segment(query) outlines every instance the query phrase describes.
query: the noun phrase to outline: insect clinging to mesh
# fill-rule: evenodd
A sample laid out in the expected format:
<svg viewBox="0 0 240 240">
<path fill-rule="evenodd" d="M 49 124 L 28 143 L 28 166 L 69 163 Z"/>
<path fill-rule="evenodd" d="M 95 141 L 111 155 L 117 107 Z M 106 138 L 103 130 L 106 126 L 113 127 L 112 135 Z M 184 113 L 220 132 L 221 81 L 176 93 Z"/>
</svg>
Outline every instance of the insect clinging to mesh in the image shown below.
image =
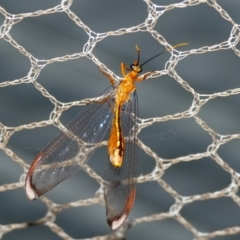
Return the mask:
<svg viewBox="0 0 240 240">
<path fill-rule="evenodd" d="M 139 75 L 142 71 L 142 66 L 168 50 L 160 53 L 140 64 L 140 49 L 136 45 L 137 55 L 137 60 L 132 63 L 129 68 L 123 63 L 121 63 L 121 70 L 123 78 L 120 82 L 115 84 L 114 80 L 110 75 L 99 68 L 100 71 L 110 80 L 111 86 L 104 91 L 99 97 L 89 103 L 66 127 L 67 131 L 59 133 L 36 157 L 32 163 L 27 174 L 25 185 L 27 197 L 32 200 L 37 198 L 46 193 L 62 181 L 78 172 L 81 168 L 81 163 L 87 161 L 94 152 L 87 151 L 86 144 L 97 144 L 101 142 L 111 125 L 110 135 L 108 142 L 108 154 L 109 158 L 104 177 L 105 182 L 104 189 L 104 195 L 106 207 L 107 222 L 113 231 L 123 224 L 127 218 L 133 206 L 136 192 L 137 156 L 137 127 L 136 120 L 138 116 L 138 103 L 135 82 L 140 82 L 144 80 L 154 72 L 150 72 L 140 76 Z M 188 44 L 186 43 L 179 43 L 172 48 Z"/>
</svg>

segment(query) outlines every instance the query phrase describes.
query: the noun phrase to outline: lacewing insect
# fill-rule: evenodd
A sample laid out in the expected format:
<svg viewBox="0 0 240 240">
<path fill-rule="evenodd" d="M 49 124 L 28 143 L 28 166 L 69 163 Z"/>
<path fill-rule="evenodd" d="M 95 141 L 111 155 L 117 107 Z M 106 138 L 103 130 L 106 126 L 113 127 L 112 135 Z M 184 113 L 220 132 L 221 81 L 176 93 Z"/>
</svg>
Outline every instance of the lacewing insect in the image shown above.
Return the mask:
<svg viewBox="0 0 240 240">
<path fill-rule="evenodd" d="M 136 46 L 137 53 L 138 57 L 129 68 L 123 63 L 121 63 L 121 70 L 123 77 L 122 81 L 116 84 L 111 76 L 99 68 L 100 71 L 110 80 L 111 86 L 104 91 L 99 97 L 89 103 L 66 127 L 67 131 L 59 133 L 35 158 L 30 167 L 26 177 L 25 187 L 27 196 L 31 200 L 36 199 L 50 190 L 62 181 L 78 172 L 81 168 L 81 164 L 87 161 L 94 152 L 87 150 L 86 145 L 95 145 L 101 142 L 111 125 L 110 135 L 108 142 L 108 153 L 109 159 L 104 177 L 105 182 L 104 193 L 106 208 L 107 222 L 113 231 L 123 224 L 127 218 L 133 206 L 136 192 L 137 142 L 137 127 L 136 120 L 138 116 L 138 105 L 135 82 L 141 82 L 154 72 L 147 73 L 139 77 L 143 65 L 165 52 L 169 50 L 157 54 L 140 65 L 140 49 Z M 187 43 L 180 43 L 172 47 L 175 48 L 179 46 L 187 45 Z"/>
</svg>

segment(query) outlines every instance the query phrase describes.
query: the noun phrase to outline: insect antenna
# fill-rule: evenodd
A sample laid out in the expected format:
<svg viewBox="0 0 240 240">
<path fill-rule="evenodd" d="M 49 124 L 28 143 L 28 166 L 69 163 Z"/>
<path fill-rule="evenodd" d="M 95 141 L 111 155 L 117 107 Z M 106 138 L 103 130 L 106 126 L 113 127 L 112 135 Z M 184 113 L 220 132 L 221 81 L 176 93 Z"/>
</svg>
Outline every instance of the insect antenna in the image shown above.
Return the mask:
<svg viewBox="0 0 240 240">
<path fill-rule="evenodd" d="M 141 67 L 147 63 L 148 62 L 162 54 L 171 50 L 172 49 L 168 49 L 164 51 L 159 53 L 156 55 L 152 57 L 140 65 L 140 67 Z M 180 43 L 175 45 L 171 48 L 175 48 L 174 49 L 180 46 L 184 46 L 190 44 L 188 43 Z M 138 53 L 138 64 L 139 62 L 140 57 L 139 54 L 139 49 L 137 49 Z"/>
<path fill-rule="evenodd" d="M 138 66 L 140 61 L 140 50 L 136 44 L 137 55 L 138 55 L 136 66 Z"/>
</svg>

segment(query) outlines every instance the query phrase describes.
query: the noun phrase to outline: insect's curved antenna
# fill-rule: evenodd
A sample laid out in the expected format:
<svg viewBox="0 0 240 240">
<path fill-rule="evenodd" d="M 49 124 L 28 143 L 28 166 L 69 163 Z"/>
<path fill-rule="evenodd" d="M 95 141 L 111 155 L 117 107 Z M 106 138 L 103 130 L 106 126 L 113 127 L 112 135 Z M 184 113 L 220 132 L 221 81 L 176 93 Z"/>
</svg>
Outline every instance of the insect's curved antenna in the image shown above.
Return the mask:
<svg viewBox="0 0 240 240">
<path fill-rule="evenodd" d="M 143 63 L 139 66 L 141 67 L 147 63 L 148 62 L 162 54 L 171 50 L 170 48 L 168 49 L 167 49 L 164 51 L 159 53 L 147 60 Z M 187 45 L 190 43 L 181 43 L 177 44 L 171 47 L 174 49 L 178 47 Z M 138 57 L 139 55 L 139 49 L 136 45 L 136 48 L 138 52 Z"/>
</svg>

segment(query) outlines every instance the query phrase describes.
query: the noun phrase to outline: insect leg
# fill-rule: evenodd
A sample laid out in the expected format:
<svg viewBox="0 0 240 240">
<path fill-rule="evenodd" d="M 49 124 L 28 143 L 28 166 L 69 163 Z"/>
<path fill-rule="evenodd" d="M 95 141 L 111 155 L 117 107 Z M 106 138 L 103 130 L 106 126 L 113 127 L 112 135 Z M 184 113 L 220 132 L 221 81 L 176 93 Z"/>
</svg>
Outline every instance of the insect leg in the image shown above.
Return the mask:
<svg viewBox="0 0 240 240">
<path fill-rule="evenodd" d="M 99 71 L 110 80 L 110 82 L 113 86 L 115 84 L 114 80 L 109 74 L 104 71 L 99 67 L 98 66 Z"/>
<path fill-rule="evenodd" d="M 154 71 L 150 71 L 152 72 L 149 72 L 145 74 L 141 77 L 136 78 L 135 80 L 136 82 L 140 82 L 146 79 L 146 78 L 154 73 Z"/>
<path fill-rule="evenodd" d="M 102 104 L 106 102 L 107 102 L 107 103 L 109 107 L 112 112 L 113 113 L 114 113 L 114 109 L 110 102 L 108 101 L 111 100 L 111 96 L 106 96 L 106 97 L 100 100 L 95 100 L 89 101 L 85 104 L 87 105 L 91 105 L 89 104 L 96 103 Z"/>
<path fill-rule="evenodd" d="M 124 78 L 126 75 L 125 69 L 126 70 L 131 71 L 131 69 L 129 69 L 125 63 L 121 63 L 121 72 Z"/>
<path fill-rule="evenodd" d="M 95 100 L 89 101 L 85 104 L 88 105 L 92 103 L 98 103 L 102 104 L 106 102 L 106 100 L 109 104 L 108 100 L 110 99 L 110 96 L 106 96 L 106 97 L 100 100 Z"/>
</svg>

